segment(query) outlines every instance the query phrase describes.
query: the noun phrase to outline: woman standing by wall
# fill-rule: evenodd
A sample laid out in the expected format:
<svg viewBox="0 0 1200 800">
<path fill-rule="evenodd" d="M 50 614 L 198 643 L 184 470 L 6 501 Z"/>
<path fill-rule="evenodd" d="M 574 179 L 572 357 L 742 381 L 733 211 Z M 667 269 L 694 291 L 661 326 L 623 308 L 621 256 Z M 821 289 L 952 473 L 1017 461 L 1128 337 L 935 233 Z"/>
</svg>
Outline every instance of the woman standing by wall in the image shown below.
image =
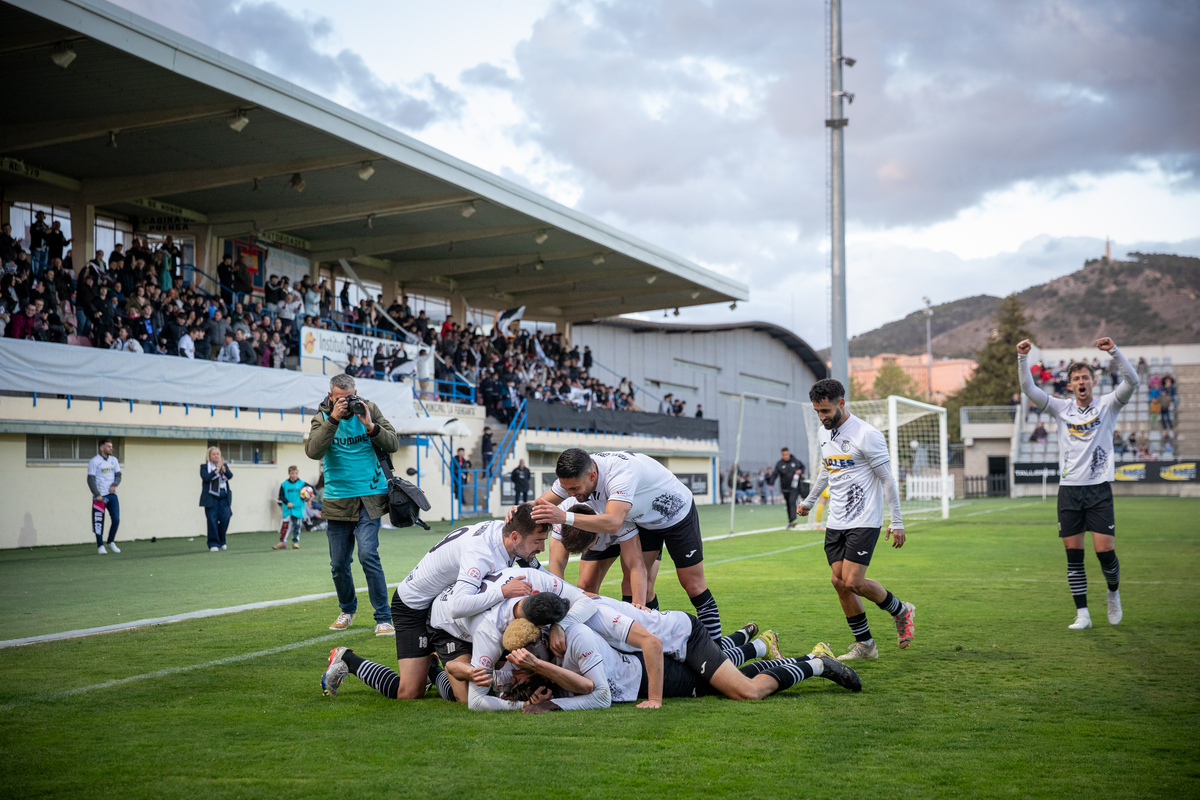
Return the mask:
<svg viewBox="0 0 1200 800">
<path fill-rule="evenodd" d="M 208 448 L 208 460 L 200 466 L 200 477 L 202 481 L 202 488 L 199 505 L 204 508 L 207 521 L 207 543 L 211 553 L 226 549 L 226 534 L 231 517 L 231 493 L 227 483 L 232 477 L 232 472 L 225 462 L 218 447 L 213 446 Z"/>
</svg>

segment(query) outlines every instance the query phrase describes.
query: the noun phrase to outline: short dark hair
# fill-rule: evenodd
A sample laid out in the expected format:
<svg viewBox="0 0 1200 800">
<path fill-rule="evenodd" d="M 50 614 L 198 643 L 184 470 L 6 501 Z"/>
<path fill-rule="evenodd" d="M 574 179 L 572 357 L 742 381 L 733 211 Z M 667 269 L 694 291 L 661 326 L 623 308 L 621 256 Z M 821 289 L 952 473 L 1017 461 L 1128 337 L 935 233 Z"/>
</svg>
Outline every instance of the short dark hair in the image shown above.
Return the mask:
<svg viewBox="0 0 1200 800">
<path fill-rule="evenodd" d="M 533 503 L 527 502 L 518 505 L 510 518 L 503 527 L 503 532 L 505 536 L 514 531 L 518 532 L 522 537 L 545 531 L 547 526 L 534 520 L 532 516 Z"/>
<path fill-rule="evenodd" d="M 785 452 L 790 452 L 790 448 L 786 446 L 785 446 L 781 448 L 781 452 L 787 451 Z"/>
<path fill-rule="evenodd" d="M 108 437 L 99 437 L 97 444 L 97 448 L 107 443 L 112 444 L 112 439 Z"/>
<path fill-rule="evenodd" d="M 1086 370 L 1094 381 L 1095 377 L 1093 368 L 1087 361 L 1078 361 L 1070 364 L 1067 370 L 1068 382 L 1076 371 Z"/>
<path fill-rule="evenodd" d="M 811 402 L 835 401 L 845 397 L 845 388 L 838 380 L 827 378 L 818 381 L 811 386 L 809 393 L 809 397 Z"/>
<path fill-rule="evenodd" d="M 564 523 L 561 527 L 561 542 L 569 554 L 579 554 L 587 551 L 596 540 L 598 534 Z M 596 515 L 596 511 L 591 507 L 584 505 L 576 505 L 570 509 L 570 513 L 577 515 Z"/>
<path fill-rule="evenodd" d="M 558 623 L 565 617 L 570 607 L 568 600 L 550 592 L 539 592 L 524 598 L 521 602 L 521 607 L 524 617 L 539 627 Z"/>
<path fill-rule="evenodd" d="M 562 696 L 562 690 L 548 678 L 535 673 L 525 680 L 518 683 L 512 683 L 505 690 L 502 699 L 515 702 L 525 702 L 531 700 L 534 694 L 543 687 L 548 689 L 557 697 Z"/>
<path fill-rule="evenodd" d="M 556 476 L 560 479 L 572 479 L 581 477 L 589 472 L 594 463 L 590 455 L 585 451 L 579 448 L 569 448 L 560 455 L 556 465 Z"/>
</svg>

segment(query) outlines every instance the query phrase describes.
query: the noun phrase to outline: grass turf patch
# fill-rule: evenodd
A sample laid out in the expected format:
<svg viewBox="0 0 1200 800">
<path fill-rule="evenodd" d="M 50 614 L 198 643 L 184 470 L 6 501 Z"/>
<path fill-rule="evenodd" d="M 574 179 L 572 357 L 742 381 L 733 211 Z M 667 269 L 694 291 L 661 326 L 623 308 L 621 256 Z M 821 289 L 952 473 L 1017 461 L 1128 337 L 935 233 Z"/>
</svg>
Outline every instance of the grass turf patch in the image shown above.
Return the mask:
<svg viewBox="0 0 1200 800">
<path fill-rule="evenodd" d="M 622 706 L 607 711 L 526 716 L 476 713 L 435 698 L 406 703 L 386 700 L 351 676 L 336 698 L 322 698 L 317 685 L 329 647 L 346 643 L 366 658 L 393 665 L 394 641 L 371 636 L 367 622 L 339 638 L 225 664 L 166 674 L 55 699 L 38 699 L 118 679 L 265 651 L 328 635 L 336 603 L 326 600 L 1 651 L 0 788 L 7 796 L 316 797 L 340 791 L 358 797 L 454 797 L 473 792 L 532 797 L 612 797 L 639 794 L 754 797 L 859 795 L 1020 797 L 1193 795 L 1200 785 L 1196 741 L 1200 579 L 1194 521 L 1200 501 L 1119 497 L 1117 512 L 1126 620 L 1115 628 L 1104 620 L 1102 575 L 1092 553 L 1087 562 L 1095 630 L 1067 631 L 1073 613 L 1051 503 L 991 502 L 956 510 L 954 519 L 916 524 L 904 549 L 879 546 L 869 575 L 917 607 L 915 643 L 899 652 L 890 618 L 872 605 L 867 610 L 882 656 L 859 667 L 865 692 L 853 696 L 818 678 L 756 704 L 713 698 L 668 701 L 658 712 Z M 728 631 L 751 619 L 780 632 L 785 654 L 800 654 L 821 639 L 843 653 L 851 639 L 828 578 L 819 533 L 777 532 L 710 542 L 705 549 L 708 577 Z M 321 539 L 309 534 L 306 550 L 257 554 L 234 539 L 227 554 L 187 553 L 126 563 L 130 573 L 106 577 L 136 591 L 141 615 L 266 599 L 264 584 L 281 597 L 331 589 Z M 44 591 L 93 625 L 102 602 L 120 602 L 121 585 L 95 598 L 97 557 L 65 559 L 49 548 L 21 555 L 23 567 L 43 570 Z M 437 535 L 385 534 L 381 548 L 389 580 L 398 581 Z M 664 607 L 692 610 L 673 575 L 662 574 L 658 584 Z M 705 535 L 725 533 L 729 509 L 702 509 Z M 136 579 L 175 559 L 182 566 L 162 585 Z M 762 526 L 760 513 L 738 515 L 748 529 Z M 17 571 L 6 557 L 0 578 Z M 142 542 L 122 549 L 137 557 Z M 364 592 L 359 610 L 371 619 Z"/>
</svg>

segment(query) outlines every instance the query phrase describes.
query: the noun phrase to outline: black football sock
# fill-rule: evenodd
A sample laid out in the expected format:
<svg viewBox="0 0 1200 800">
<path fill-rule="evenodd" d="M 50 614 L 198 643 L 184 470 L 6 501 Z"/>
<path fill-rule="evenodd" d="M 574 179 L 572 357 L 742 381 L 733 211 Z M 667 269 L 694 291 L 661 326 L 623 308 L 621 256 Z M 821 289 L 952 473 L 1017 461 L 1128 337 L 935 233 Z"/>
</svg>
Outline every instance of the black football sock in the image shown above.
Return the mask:
<svg viewBox="0 0 1200 800">
<path fill-rule="evenodd" d="M 646 603 L 647 607 L 652 610 L 657 610 L 661 607 L 659 605 L 659 600 L 657 595 Z"/>
<path fill-rule="evenodd" d="M 690 598 L 696 610 L 697 617 L 707 630 L 714 642 L 721 638 L 721 632 L 719 610 L 716 602 L 712 595 L 711 590 L 707 589 L 699 594 Z"/>
<path fill-rule="evenodd" d="M 893 616 L 896 616 L 903 611 L 903 603 L 889 591 L 888 591 L 884 600 L 877 603 L 878 607 Z"/>
<path fill-rule="evenodd" d="M 760 670 L 760 674 L 767 674 L 776 679 L 779 684 L 777 691 L 785 690 L 807 678 L 814 677 L 814 668 L 809 659 L 790 658 L 757 663 L 766 667 Z"/>
<path fill-rule="evenodd" d="M 443 668 L 436 658 L 431 658 L 431 663 L 429 671 L 429 681 L 435 685 L 439 694 L 443 699 L 454 703 L 457 699 L 454 693 L 449 675 Z"/>
<path fill-rule="evenodd" d="M 1119 589 L 1120 575 L 1120 568 L 1119 561 L 1114 551 L 1100 552 L 1096 553 L 1097 557 L 1101 564 L 1103 573 L 1105 577 L 1109 591 L 1115 592 Z"/>
<path fill-rule="evenodd" d="M 865 612 L 854 616 L 845 618 L 857 642 L 868 642 L 872 640 L 868 622 Z"/>
<path fill-rule="evenodd" d="M 1068 565 L 1067 573 L 1069 588 L 1077 609 L 1087 609 L 1087 580 L 1084 565 L 1084 552 L 1082 548 L 1075 549 L 1067 548 L 1066 553 Z"/>
<path fill-rule="evenodd" d="M 386 666 L 369 661 L 348 650 L 343 654 L 342 659 L 347 665 L 351 673 L 357 677 L 369 686 L 390 699 L 397 699 L 400 677 L 397 673 Z"/>
<path fill-rule="evenodd" d="M 633 599 L 633 595 L 623 595 L 622 598 L 622 602 L 628 603 L 632 603 Z"/>
</svg>

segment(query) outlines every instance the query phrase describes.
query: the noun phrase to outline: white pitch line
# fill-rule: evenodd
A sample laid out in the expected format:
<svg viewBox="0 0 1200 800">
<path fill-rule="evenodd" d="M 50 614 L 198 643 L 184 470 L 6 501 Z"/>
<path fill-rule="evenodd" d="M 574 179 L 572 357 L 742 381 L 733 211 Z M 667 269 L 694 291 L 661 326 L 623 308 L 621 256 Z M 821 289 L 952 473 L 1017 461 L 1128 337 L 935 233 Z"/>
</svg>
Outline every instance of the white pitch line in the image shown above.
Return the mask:
<svg viewBox="0 0 1200 800">
<path fill-rule="evenodd" d="M 823 537 L 822 539 L 804 544 L 762 553 L 739 556 L 726 559 L 704 562 L 705 566 L 712 566 L 725 563 L 762 557 L 783 553 L 824 543 Z M 675 568 L 667 570 L 661 570 L 658 574 L 659 576 L 672 574 L 676 572 Z M 616 578 L 603 581 L 602 585 L 607 585 L 621 582 L 621 580 Z"/>
<path fill-rule="evenodd" d="M 137 628 L 203 618 L 304 602 L 321 600 L 336 597 L 336 591 L 268 601 L 263 601 L 220 608 L 200 610 L 162 617 L 133 620 L 129 622 L 0 641 L 0 649 L 37 643 L 54 641 L 133 629 Z M 364 588 L 356 588 L 356 592 L 366 592 Z M 393 588 L 400 584 L 393 583 L 386 586 Z"/>
<path fill-rule="evenodd" d="M 109 688 L 147 679 L 161 677 L 239 662 L 280 653 L 336 639 L 354 632 L 342 631 L 256 652 L 232 656 L 183 667 L 173 667 L 133 676 L 117 679 L 47 695 L 38 696 L 0 706 L 0 712 L 8 711 L 17 707 L 37 702 L 47 702 L 67 698 L 95 690 Z"/>
</svg>

